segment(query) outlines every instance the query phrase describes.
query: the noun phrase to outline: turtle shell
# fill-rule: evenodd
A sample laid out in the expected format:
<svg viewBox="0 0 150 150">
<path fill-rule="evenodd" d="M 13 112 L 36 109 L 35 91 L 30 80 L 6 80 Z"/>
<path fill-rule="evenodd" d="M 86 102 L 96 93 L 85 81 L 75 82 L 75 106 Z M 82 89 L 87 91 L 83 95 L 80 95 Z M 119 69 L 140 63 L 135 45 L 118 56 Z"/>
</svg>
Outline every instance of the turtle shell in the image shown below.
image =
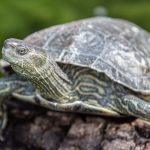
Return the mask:
<svg viewBox="0 0 150 150">
<path fill-rule="evenodd" d="M 85 19 L 69 23 L 48 28 L 35 33 L 27 37 L 25 40 L 27 42 L 34 45 L 39 46 L 46 50 L 49 55 L 57 62 L 79 66 L 84 67 L 88 67 L 97 71 L 105 73 L 109 77 L 113 80 L 131 89 L 142 93 L 149 94 L 150 92 L 150 34 L 138 26 L 130 22 L 123 20 L 104 17 L 94 17 L 96 18 Z"/>
</svg>

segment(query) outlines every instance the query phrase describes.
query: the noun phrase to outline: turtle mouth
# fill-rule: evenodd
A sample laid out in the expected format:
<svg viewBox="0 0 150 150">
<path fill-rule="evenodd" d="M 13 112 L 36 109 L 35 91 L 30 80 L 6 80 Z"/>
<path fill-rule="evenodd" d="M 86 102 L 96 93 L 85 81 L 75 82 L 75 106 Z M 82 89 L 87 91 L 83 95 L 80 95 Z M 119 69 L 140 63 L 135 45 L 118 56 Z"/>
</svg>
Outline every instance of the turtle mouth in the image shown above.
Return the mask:
<svg viewBox="0 0 150 150">
<path fill-rule="evenodd" d="M 15 70 L 16 72 L 16 70 L 20 70 L 18 71 L 23 72 L 23 69 L 18 65 L 12 63 L 11 65 L 14 71 Z"/>
<path fill-rule="evenodd" d="M 16 60 L 16 56 L 15 58 L 12 51 L 13 51 L 13 49 L 9 47 L 10 48 L 4 47 L 2 49 L 2 55 L 3 59 L 9 63 L 14 71 L 18 73 L 23 72 L 23 68 L 19 65 L 18 66 L 19 63 L 17 59 Z"/>
<path fill-rule="evenodd" d="M 12 64 L 16 65 L 17 63 L 17 61 L 13 55 L 12 51 L 15 51 L 11 48 L 3 47 L 2 50 L 2 56 L 4 60 L 11 64 Z"/>
</svg>

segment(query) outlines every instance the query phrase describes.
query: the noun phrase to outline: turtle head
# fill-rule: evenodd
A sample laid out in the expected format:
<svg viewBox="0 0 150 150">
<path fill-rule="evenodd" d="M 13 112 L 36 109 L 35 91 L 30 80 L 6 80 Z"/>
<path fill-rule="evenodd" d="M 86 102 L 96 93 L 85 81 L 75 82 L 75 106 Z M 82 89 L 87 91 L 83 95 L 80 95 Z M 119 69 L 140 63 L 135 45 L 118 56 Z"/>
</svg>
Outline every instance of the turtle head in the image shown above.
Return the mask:
<svg viewBox="0 0 150 150">
<path fill-rule="evenodd" d="M 67 76 L 59 67 L 56 62 L 51 59 L 46 50 L 42 50 L 42 48 L 31 45 L 21 40 L 13 39 L 9 39 L 4 42 L 4 46 L 2 50 L 3 59 L 8 62 L 9 62 L 15 72 L 19 73 L 22 77 L 23 76 L 32 82 L 41 93 L 43 95 L 46 97 L 50 98 L 59 99 L 59 100 L 65 97 L 70 91 L 70 83 L 71 83 Z"/>
<path fill-rule="evenodd" d="M 46 63 L 47 58 L 45 52 L 40 49 L 42 48 L 36 47 L 27 43 L 22 40 L 14 39 L 10 38 L 12 39 L 9 39 L 5 40 L 4 45 L 2 51 L 3 59 L 10 63 L 13 69 L 18 73 L 28 78 L 33 76 L 35 73 L 36 75 L 39 70 L 41 71 L 41 69 Z"/>
</svg>

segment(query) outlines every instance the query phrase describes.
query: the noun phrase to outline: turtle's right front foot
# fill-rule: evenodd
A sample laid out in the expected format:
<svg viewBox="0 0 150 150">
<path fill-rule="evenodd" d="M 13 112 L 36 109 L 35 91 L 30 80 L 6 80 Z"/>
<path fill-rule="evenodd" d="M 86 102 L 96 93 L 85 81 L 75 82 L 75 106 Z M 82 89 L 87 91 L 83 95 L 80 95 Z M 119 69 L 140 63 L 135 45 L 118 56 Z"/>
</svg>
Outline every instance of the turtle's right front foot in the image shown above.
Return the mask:
<svg viewBox="0 0 150 150">
<path fill-rule="evenodd" d="M 3 132 L 3 131 L 5 128 L 7 124 L 7 117 L 6 106 L 4 104 L 0 106 L 0 141 L 4 141 Z"/>
</svg>

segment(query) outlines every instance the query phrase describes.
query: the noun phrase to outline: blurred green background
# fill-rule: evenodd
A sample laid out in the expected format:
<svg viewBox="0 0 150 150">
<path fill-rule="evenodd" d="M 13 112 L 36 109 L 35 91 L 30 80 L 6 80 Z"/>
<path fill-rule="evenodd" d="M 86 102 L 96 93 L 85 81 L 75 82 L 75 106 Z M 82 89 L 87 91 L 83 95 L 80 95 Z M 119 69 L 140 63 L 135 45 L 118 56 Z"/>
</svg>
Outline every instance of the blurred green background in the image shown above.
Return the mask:
<svg viewBox="0 0 150 150">
<path fill-rule="evenodd" d="M 83 18 L 91 17 L 95 15 L 105 15 L 115 17 L 123 18 L 132 21 L 146 29 L 150 31 L 150 0 L 6 0 L 2 1 L 0 1 L 0 45 L 2 48 L 3 41 L 7 38 L 13 37 L 21 39 L 35 31 L 49 26 L 66 22 Z"/>
</svg>

